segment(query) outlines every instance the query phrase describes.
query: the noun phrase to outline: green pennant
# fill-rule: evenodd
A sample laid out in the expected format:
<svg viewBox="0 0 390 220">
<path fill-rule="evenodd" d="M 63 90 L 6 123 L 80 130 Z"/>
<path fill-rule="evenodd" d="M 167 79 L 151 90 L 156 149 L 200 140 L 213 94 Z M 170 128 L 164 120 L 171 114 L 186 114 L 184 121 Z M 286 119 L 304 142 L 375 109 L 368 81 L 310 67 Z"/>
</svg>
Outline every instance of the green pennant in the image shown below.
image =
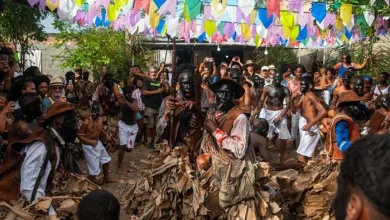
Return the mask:
<svg viewBox="0 0 390 220">
<path fill-rule="evenodd" d="M 187 10 L 188 15 L 190 19 L 191 20 L 195 19 L 200 13 L 201 11 L 201 7 L 202 3 L 201 0 L 186 0 Z"/>
<path fill-rule="evenodd" d="M 225 21 L 224 23 L 223 21 L 219 23 L 217 27 L 217 28 L 221 35 L 224 35 L 224 31 Z"/>
</svg>

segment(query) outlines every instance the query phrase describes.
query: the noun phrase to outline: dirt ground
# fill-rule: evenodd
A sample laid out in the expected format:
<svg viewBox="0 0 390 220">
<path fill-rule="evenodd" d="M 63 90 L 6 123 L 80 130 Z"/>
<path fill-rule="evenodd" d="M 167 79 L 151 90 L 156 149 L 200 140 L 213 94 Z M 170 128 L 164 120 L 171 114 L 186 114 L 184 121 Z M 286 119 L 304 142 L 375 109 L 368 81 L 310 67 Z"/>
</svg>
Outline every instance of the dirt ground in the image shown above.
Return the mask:
<svg viewBox="0 0 390 220">
<path fill-rule="evenodd" d="M 110 166 L 110 175 L 118 180 L 118 182 L 103 185 L 102 188 L 108 190 L 120 200 L 122 191 L 126 184 L 130 180 L 136 180 L 139 176 L 140 171 L 134 167 L 139 167 L 141 170 L 143 163 L 139 160 L 147 160 L 147 155 L 152 151 L 148 149 L 136 147 L 132 152 L 125 154 L 123 169 L 123 174 L 120 176 L 116 175 L 115 172 L 117 164 L 117 152 L 111 153 L 110 151 L 109 153 L 112 159 Z M 296 160 L 296 150 L 291 147 L 291 142 L 288 142 L 285 158 L 286 161 Z M 87 170 L 86 163 L 84 159 L 79 159 L 78 163 L 83 172 L 83 174 L 87 175 Z M 274 147 L 270 149 L 272 157 L 275 159 L 279 158 L 279 147 Z M 127 215 L 123 209 L 123 204 L 121 201 L 121 206 L 122 206 L 120 218 L 122 220 L 128 220 L 131 216 Z M 285 217 L 284 219 L 291 220 L 296 219 L 288 214 L 286 209 L 284 213 Z"/>
</svg>

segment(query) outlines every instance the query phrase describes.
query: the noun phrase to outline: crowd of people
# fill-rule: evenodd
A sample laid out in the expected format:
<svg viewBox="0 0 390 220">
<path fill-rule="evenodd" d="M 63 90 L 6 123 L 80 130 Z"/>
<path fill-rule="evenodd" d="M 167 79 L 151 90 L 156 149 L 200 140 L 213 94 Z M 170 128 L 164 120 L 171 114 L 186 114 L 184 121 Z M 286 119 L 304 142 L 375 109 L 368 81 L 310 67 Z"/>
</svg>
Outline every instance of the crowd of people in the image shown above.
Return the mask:
<svg viewBox="0 0 390 220">
<path fill-rule="evenodd" d="M 226 158 L 242 161 L 249 157 L 249 149 L 276 169 L 298 168 L 304 166 L 315 156 L 324 154 L 330 159 L 341 160 L 352 144 L 366 134 L 389 133 L 390 115 L 389 73 L 385 72 L 379 74 L 376 85 L 372 76 L 358 76 L 357 71 L 366 67 L 368 56 L 362 64 L 352 62 L 349 55 L 343 56 L 343 60 L 332 67 L 324 67 L 309 73 L 302 64 L 293 65 L 283 64 L 277 67 L 271 64 L 260 68 L 251 60 L 242 63 L 239 57 L 234 57 L 229 64 L 224 62 L 217 66 L 212 57 L 206 57 L 197 67 L 183 62 L 177 66 L 177 80 L 172 79 L 174 75 L 163 63 L 158 67 L 151 67 L 144 72 L 137 64 L 131 67 L 123 82 L 116 81 L 108 67 L 103 68 L 103 77 L 95 84 L 89 80 L 90 73 L 80 66 L 60 77 L 41 74 L 38 68 L 33 66 L 18 74 L 13 52 L 3 48 L 0 55 L 0 102 L 1 164 L 8 169 L 17 169 L 20 173 L 20 182 L 16 189 L 9 189 L 0 195 L 0 200 L 9 200 L 21 193 L 29 202 L 44 195 L 50 184 L 53 171 L 61 169 L 76 173 L 80 171 L 73 157 L 73 148 L 81 148 L 86 160 L 89 180 L 99 184 L 115 181 L 110 175 L 111 151 L 118 149 L 117 175 L 122 173 L 124 155 L 136 146 L 154 149 L 159 142 L 169 141 L 173 147 L 176 143 L 190 143 L 190 159 L 201 167 L 205 166 L 199 163 L 200 152 L 210 154 L 216 177 L 223 184 L 226 167 Z M 288 140 L 296 151 L 298 163 L 284 163 Z M 221 207 L 227 207 L 242 198 L 226 195 Z M 195 95 L 195 74 L 200 74 L 201 95 Z M 0 188 L 11 181 L 14 173 L 7 173 L 0 181 Z M 269 149 L 278 145 L 280 153 L 278 160 L 271 155 Z M 237 195 L 248 195 L 252 193 L 243 187 L 238 187 Z M 232 171 L 240 174 L 242 167 L 238 161 Z M 325 148 L 319 148 L 322 136 L 325 136 Z M 98 178 L 103 167 L 103 178 Z M 198 107 L 195 98 L 200 98 Z M 172 88 L 177 92 L 172 94 Z M 244 183 L 234 182 L 239 185 Z"/>
</svg>

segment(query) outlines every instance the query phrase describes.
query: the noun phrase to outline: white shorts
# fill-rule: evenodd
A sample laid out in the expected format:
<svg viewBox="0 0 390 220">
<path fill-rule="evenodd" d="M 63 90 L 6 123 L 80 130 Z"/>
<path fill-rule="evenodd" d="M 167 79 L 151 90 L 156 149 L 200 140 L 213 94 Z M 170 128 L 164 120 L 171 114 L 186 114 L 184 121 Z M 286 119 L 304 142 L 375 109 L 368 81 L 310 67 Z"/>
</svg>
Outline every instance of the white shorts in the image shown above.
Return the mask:
<svg viewBox="0 0 390 220">
<path fill-rule="evenodd" d="M 301 138 L 300 141 L 297 151 L 298 154 L 303 155 L 307 157 L 312 157 L 317 145 L 320 138 L 319 133 L 318 135 L 319 126 L 317 125 L 312 126 L 310 130 L 312 132 L 305 131 L 301 129 L 307 124 L 307 121 L 302 115 L 299 120 L 299 129 Z M 311 134 L 315 133 L 315 135 Z"/>
<path fill-rule="evenodd" d="M 291 138 L 292 140 L 296 140 L 298 138 L 299 132 L 299 120 L 301 116 L 299 111 L 295 114 L 291 114 Z"/>
<path fill-rule="evenodd" d="M 264 108 L 263 108 L 260 113 L 259 118 L 262 118 L 268 121 L 269 125 L 269 127 L 268 138 L 272 138 L 274 136 L 274 132 L 278 134 L 278 138 L 282 140 L 287 140 L 291 138 L 290 133 L 288 129 L 286 116 L 283 116 L 282 118 L 277 125 L 273 124 L 274 119 L 278 117 L 283 110 L 276 110 L 278 111 L 268 110 Z"/>
<path fill-rule="evenodd" d="M 128 125 L 122 121 L 120 121 L 118 122 L 119 132 L 120 146 L 125 146 L 129 149 L 130 149 L 134 148 L 135 140 L 139 129 L 137 124 L 133 125 Z"/>
<path fill-rule="evenodd" d="M 111 157 L 108 154 L 105 148 L 99 140 L 98 143 L 96 147 L 93 147 L 89 145 L 82 144 L 83 151 L 87 162 L 88 174 L 92 176 L 96 176 L 100 174 L 100 164 L 105 164 L 111 161 Z"/>
</svg>

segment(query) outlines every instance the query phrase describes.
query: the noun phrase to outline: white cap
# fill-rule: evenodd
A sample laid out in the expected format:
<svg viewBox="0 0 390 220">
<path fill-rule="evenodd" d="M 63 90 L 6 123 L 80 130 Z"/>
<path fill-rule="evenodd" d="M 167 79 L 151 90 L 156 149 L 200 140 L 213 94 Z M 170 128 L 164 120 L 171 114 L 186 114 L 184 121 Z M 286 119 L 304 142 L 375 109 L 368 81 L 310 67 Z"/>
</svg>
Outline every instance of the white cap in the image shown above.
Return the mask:
<svg viewBox="0 0 390 220">
<path fill-rule="evenodd" d="M 268 66 L 264 66 L 260 69 L 263 71 L 268 71 L 269 70 Z"/>
</svg>

